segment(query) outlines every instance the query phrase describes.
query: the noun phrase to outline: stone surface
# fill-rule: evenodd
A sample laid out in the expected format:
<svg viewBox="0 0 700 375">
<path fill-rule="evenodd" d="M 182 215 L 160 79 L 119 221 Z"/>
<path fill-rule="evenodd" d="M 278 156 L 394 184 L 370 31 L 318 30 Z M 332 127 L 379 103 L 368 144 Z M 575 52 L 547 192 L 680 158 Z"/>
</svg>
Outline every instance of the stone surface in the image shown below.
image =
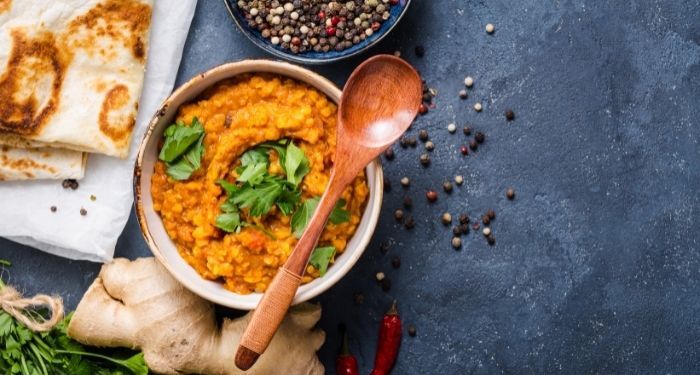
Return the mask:
<svg viewBox="0 0 700 375">
<path fill-rule="evenodd" d="M 416 122 L 411 133 L 427 128 L 436 146 L 429 169 L 421 169 L 418 158 L 423 149 L 396 149 L 396 160 L 384 164 L 394 188 L 385 197 L 381 219 L 370 247 L 349 275 L 319 299 L 325 308 L 321 325 L 328 333 L 328 342 L 319 353 L 331 374 L 338 345 L 337 323 L 348 323 L 351 349 L 358 357 L 363 373 L 368 373 L 373 361 L 379 321 L 393 299 L 397 299 L 405 324 L 416 324 L 417 337 L 404 336 L 395 374 L 530 373 L 691 373 L 700 361 L 700 109 L 700 1 L 597 2 L 592 0 L 495 2 L 415 0 L 406 18 L 390 36 L 371 52 L 346 62 L 314 68 L 341 85 L 355 65 L 371 54 L 398 50 L 422 72 L 429 85 L 439 90 L 435 108 Z M 265 56 L 236 31 L 221 1 L 200 1 L 179 74 L 179 82 L 226 61 Z M 99 265 L 62 260 L 0 239 L 0 257 L 14 261 L 8 280 L 29 294 L 39 291 L 61 294 L 72 308 L 98 271 Z M 490 207 L 498 214 L 492 225 L 497 243 L 491 248 L 479 231 L 471 231 L 459 252 L 450 247 L 451 232 L 438 220 L 442 211 L 479 217 Z M 117 256 L 133 257 L 150 255 L 132 217 L 118 245 Z M 486 142 L 465 158 L 458 151 L 468 141 L 462 133 L 450 134 L 444 129 L 452 121 L 486 133 Z M 412 196 L 416 227 L 410 232 L 397 225 L 391 215 L 406 194 Z M 458 173 L 465 176 L 465 184 L 429 205 L 423 195 Z M 466 74 L 476 78 L 467 100 L 457 98 Z M 373 278 L 377 271 L 385 271 L 393 286 L 385 293 Z M 516 120 L 507 124 L 503 112 L 508 108 L 515 110 Z M 356 291 L 365 294 L 364 305 L 356 306 L 352 296 Z M 517 190 L 515 201 L 506 200 L 505 191 L 511 185 Z M 425 58 L 415 58 L 414 46 L 425 45 Z M 407 191 L 398 184 L 402 175 L 412 178 Z M 392 244 L 386 256 L 378 250 L 382 240 Z M 393 256 L 401 256 L 400 269 L 390 267 Z M 489 21 L 497 28 L 492 36 L 483 31 Z M 477 114 L 472 107 L 478 99 L 485 109 Z"/>
</svg>

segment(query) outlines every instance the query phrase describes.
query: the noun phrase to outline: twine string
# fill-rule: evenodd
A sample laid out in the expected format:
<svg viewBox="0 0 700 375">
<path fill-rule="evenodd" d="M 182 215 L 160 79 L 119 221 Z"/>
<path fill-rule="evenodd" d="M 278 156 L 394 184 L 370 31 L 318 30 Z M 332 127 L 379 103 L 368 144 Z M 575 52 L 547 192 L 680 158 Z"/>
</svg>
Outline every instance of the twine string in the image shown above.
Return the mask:
<svg viewBox="0 0 700 375">
<path fill-rule="evenodd" d="M 53 297 L 42 293 L 30 298 L 24 298 L 15 288 L 8 286 L 0 287 L 0 308 L 22 323 L 31 330 L 37 332 L 44 332 L 50 330 L 60 322 L 64 316 L 64 309 L 62 301 L 59 297 Z M 46 307 L 50 315 L 48 319 L 35 311 L 39 307 Z"/>
</svg>

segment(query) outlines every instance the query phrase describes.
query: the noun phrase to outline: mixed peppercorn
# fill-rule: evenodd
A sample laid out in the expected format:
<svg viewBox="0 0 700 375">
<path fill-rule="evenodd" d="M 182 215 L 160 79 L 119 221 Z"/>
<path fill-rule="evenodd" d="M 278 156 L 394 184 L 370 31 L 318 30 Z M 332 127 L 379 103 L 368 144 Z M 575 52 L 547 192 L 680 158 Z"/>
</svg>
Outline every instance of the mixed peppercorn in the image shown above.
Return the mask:
<svg viewBox="0 0 700 375">
<path fill-rule="evenodd" d="M 261 36 L 273 44 L 296 54 L 312 51 L 317 52 L 342 51 L 360 43 L 370 37 L 381 28 L 382 23 L 391 17 L 391 7 L 398 4 L 400 0 L 354 0 L 350 1 L 306 0 L 280 1 L 274 0 L 239 0 L 237 4 L 249 27 L 260 32 Z"/>
</svg>

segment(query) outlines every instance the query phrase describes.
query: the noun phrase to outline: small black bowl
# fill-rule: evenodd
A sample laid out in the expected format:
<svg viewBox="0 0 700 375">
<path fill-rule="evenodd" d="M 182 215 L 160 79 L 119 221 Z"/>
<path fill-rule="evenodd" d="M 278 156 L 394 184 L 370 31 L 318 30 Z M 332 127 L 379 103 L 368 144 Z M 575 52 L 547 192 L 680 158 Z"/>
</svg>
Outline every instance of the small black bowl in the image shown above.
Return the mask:
<svg viewBox="0 0 700 375">
<path fill-rule="evenodd" d="M 299 63 L 306 64 L 322 64 L 336 61 L 356 55 L 364 51 L 377 43 L 385 37 L 396 25 L 405 13 L 412 0 L 400 0 L 398 4 L 391 7 L 389 19 L 383 22 L 380 29 L 360 43 L 342 51 L 317 52 L 313 51 L 295 54 L 289 50 L 277 45 L 273 45 L 268 39 L 264 38 L 258 30 L 249 27 L 243 15 L 239 10 L 236 0 L 223 0 L 231 16 L 238 27 L 249 40 L 262 49 L 278 57 Z"/>
</svg>

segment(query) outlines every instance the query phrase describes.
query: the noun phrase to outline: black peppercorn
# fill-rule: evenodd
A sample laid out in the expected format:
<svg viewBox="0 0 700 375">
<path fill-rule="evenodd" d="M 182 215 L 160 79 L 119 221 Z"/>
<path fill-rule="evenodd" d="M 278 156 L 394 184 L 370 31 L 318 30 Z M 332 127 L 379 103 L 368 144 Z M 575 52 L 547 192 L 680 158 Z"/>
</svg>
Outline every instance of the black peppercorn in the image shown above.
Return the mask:
<svg viewBox="0 0 700 375">
<path fill-rule="evenodd" d="M 456 226 L 454 226 L 452 230 L 454 236 L 460 236 L 462 233 L 462 228 L 458 225 Z"/>
<path fill-rule="evenodd" d="M 83 208 L 81 208 L 80 211 L 80 215 L 84 216 L 87 215 L 87 210 Z"/>
<path fill-rule="evenodd" d="M 420 157 L 420 161 L 421 165 L 426 166 L 428 166 L 430 163 L 430 158 L 428 154 L 421 154 Z"/>
<path fill-rule="evenodd" d="M 483 143 L 485 139 L 485 137 L 484 133 L 480 132 L 476 132 L 475 136 L 475 140 L 479 143 Z"/>
<path fill-rule="evenodd" d="M 437 200 L 438 196 L 437 192 L 433 190 L 428 190 L 426 193 L 426 197 L 429 202 L 434 202 Z"/>
<path fill-rule="evenodd" d="M 464 135 L 468 135 L 467 136 L 471 135 L 472 130 L 470 126 L 465 126 L 463 129 L 463 130 Z"/>
<path fill-rule="evenodd" d="M 476 150 L 478 148 L 478 144 L 476 140 L 475 139 L 471 139 L 469 142 L 469 146 L 472 150 Z"/>
<path fill-rule="evenodd" d="M 420 140 L 424 142 L 428 140 L 429 139 L 429 135 L 427 131 L 428 130 L 420 130 L 418 136 Z"/>
<path fill-rule="evenodd" d="M 410 147 L 416 147 L 417 144 L 416 137 L 412 136 L 407 138 L 407 142 Z"/>
<path fill-rule="evenodd" d="M 388 278 L 384 278 L 381 282 L 382 291 L 387 292 L 391 289 L 391 282 Z"/>
<path fill-rule="evenodd" d="M 491 220 L 495 219 L 496 215 L 495 211 L 492 209 L 488 209 L 486 214 Z"/>
<path fill-rule="evenodd" d="M 508 188 L 506 192 L 506 196 L 509 200 L 513 200 L 515 197 L 515 190 L 512 188 Z"/>
<path fill-rule="evenodd" d="M 404 135 L 404 136 L 401 137 L 399 143 L 400 141 L 400 146 L 403 148 L 407 148 L 408 146 L 408 137 Z"/>
<path fill-rule="evenodd" d="M 391 190 L 391 183 L 389 179 L 385 176 L 383 180 L 384 190 L 386 192 L 392 191 Z"/>
<path fill-rule="evenodd" d="M 55 206 L 51 206 L 50 209 L 51 212 L 55 212 L 57 211 L 57 207 Z"/>
<path fill-rule="evenodd" d="M 413 218 L 409 215 L 404 222 L 404 224 L 405 228 L 410 230 L 411 229 L 415 227 L 415 222 Z"/>
<path fill-rule="evenodd" d="M 408 333 L 410 337 L 415 337 L 417 332 L 416 331 L 416 327 L 414 325 L 410 324 L 408 327 Z"/>
<path fill-rule="evenodd" d="M 505 116 L 507 121 L 511 121 L 514 120 L 515 116 L 514 112 L 510 109 L 507 109 L 505 112 Z"/>
<path fill-rule="evenodd" d="M 395 156 L 393 149 L 391 147 L 386 150 L 385 149 L 384 155 L 387 160 L 392 160 L 396 157 Z"/>
<path fill-rule="evenodd" d="M 489 216 L 487 215 L 482 215 L 481 220 L 484 225 L 489 225 L 491 220 Z"/>
<path fill-rule="evenodd" d="M 403 206 L 406 208 L 411 208 L 412 206 L 412 198 L 409 196 L 405 196 L 403 199 Z"/>
<path fill-rule="evenodd" d="M 400 222 L 402 221 L 404 217 L 404 213 L 403 210 L 399 209 L 396 209 L 394 213 L 394 217 L 396 220 L 396 221 Z"/>
<path fill-rule="evenodd" d="M 496 240 L 494 235 L 493 234 L 489 234 L 491 235 L 487 236 L 487 240 L 488 244 L 492 246 L 495 245 Z"/>
<path fill-rule="evenodd" d="M 390 246 L 388 242 L 384 241 L 382 241 L 379 246 L 379 249 L 382 254 L 386 254 L 388 251 Z"/>
<path fill-rule="evenodd" d="M 449 181 L 444 181 L 442 185 L 443 186 L 443 190 L 447 193 L 451 193 L 453 189 L 453 186 L 451 182 Z"/>
<path fill-rule="evenodd" d="M 393 268 L 397 269 L 400 268 L 401 262 L 400 258 L 397 256 L 393 258 L 392 259 L 391 263 Z"/>
<path fill-rule="evenodd" d="M 415 55 L 420 58 L 422 58 L 425 54 L 425 48 L 421 45 L 419 45 L 415 47 Z"/>
<path fill-rule="evenodd" d="M 459 216 L 459 220 L 460 224 L 468 224 L 470 220 L 469 216 L 466 214 L 460 214 Z"/>
<path fill-rule="evenodd" d="M 469 233 L 469 228 L 468 224 L 462 224 L 459 226 L 460 228 L 461 233 L 465 235 Z"/>
</svg>

